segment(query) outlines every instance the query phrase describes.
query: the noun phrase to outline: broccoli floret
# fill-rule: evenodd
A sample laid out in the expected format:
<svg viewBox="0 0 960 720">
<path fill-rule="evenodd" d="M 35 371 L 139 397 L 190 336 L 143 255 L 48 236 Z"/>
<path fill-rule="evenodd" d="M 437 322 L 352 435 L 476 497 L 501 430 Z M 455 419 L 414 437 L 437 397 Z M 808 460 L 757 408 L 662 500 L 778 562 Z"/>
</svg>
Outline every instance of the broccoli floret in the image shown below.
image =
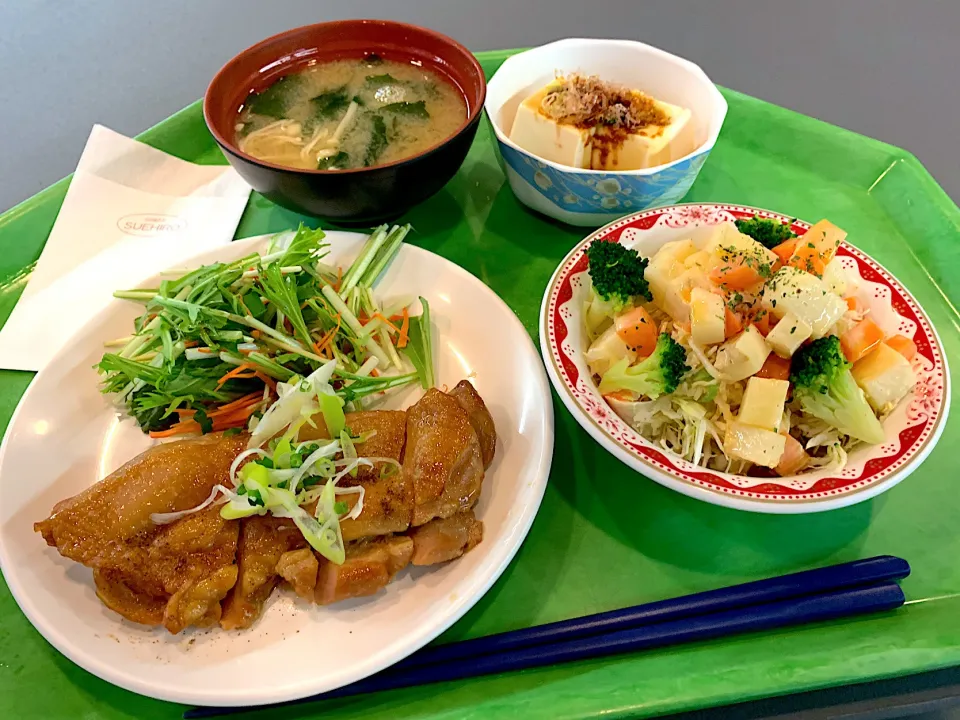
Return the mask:
<svg viewBox="0 0 960 720">
<path fill-rule="evenodd" d="M 589 272 L 594 290 L 603 300 L 613 303 L 616 310 L 621 309 L 632 301 L 634 297 L 640 297 L 650 302 L 652 298 L 644 273 L 648 260 L 640 257 L 636 250 L 629 249 L 616 242 L 597 241 L 590 244 L 586 250 Z"/>
<path fill-rule="evenodd" d="M 794 354 L 791 365 L 790 381 L 793 387 L 794 398 L 799 401 L 804 411 L 824 421 L 845 434 L 871 444 L 882 443 L 885 437 L 882 426 L 869 405 L 862 390 L 856 383 L 850 371 L 851 364 L 847 362 L 842 352 L 839 339 L 835 336 L 827 336 L 803 346 Z"/>
<path fill-rule="evenodd" d="M 790 228 L 790 224 L 773 219 L 765 219 L 755 215 L 753 218 L 737 220 L 735 224 L 740 232 L 749 236 L 769 249 L 773 248 L 782 243 L 797 236 Z"/>
<path fill-rule="evenodd" d="M 667 333 L 660 333 L 654 352 L 636 365 L 628 366 L 628 359 L 622 359 L 615 364 L 602 376 L 599 389 L 603 395 L 625 389 L 640 395 L 655 399 L 661 395 L 673 392 L 689 369 L 686 363 L 686 353 L 683 347 Z"/>
</svg>

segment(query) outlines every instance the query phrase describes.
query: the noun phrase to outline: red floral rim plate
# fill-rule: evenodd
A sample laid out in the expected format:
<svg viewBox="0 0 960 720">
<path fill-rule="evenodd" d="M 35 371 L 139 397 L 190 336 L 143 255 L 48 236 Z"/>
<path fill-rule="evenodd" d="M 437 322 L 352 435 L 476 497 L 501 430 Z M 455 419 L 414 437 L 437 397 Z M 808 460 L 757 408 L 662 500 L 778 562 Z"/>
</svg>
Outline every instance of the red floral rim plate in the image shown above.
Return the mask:
<svg viewBox="0 0 960 720">
<path fill-rule="evenodd" d="M 593 241 L 617 241 L 650 254 L 667 241 L 687 238 L 712 225 L 756 215 L 788 221 L 799 235 L 805 232 L 811 224 L 769 211 L 741 206 L 717 204 L 684 204 L 645 211 L 619 220 L 592 233 L 567 255 L 552 277 L 542 301 L 540 320 L 541 351 L 553 386 L 577 421 L 604 447 L 631 468 L 676 491 L 719 505 L 765 513 L 805 513 L 834 509 L 866 500 L 892 487 L 911 473 L 932 450 L 946 422 L 950 392 L 946 359 L 939 339 L 924 311 L 904 287 L 880 264 L 847 242 L 836 253 L 852 282 L 857 297 L 871 310 L 871 317 L 887 334 L 900 333 L 912 338 L 919 349 L 912 363 L 919 379 L 915 388 L 884 421 L 885 440 L 882 444 L 855 448 L 843 470 L 826 470 L 774 480 L 731 475 L 698 467 L 642 438 L 605 403 L 591 378 L 583 358 L 584 342 L 581 319 L 587 266 L 585 250 Z"/>
</svg>

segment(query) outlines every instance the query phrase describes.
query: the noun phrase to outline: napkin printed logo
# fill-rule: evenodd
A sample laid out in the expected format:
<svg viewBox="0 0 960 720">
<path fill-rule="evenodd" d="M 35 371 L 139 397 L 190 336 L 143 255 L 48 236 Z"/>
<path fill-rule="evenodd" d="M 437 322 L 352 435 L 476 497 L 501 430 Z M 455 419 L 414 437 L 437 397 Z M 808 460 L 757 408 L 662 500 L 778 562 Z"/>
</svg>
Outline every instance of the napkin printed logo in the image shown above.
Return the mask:
<svg viewBox="0 0 960 720">
<path fill-rule="evenodd" d="M 178 233 L 186 228 L 187 220 L 174 215 L 162 214 L 141 214 L 128 215 L 120 218 L 117 224 L 118 228 L 127 235 L 139 237 L 159 237 L 165 235 Z"/>
</svg>

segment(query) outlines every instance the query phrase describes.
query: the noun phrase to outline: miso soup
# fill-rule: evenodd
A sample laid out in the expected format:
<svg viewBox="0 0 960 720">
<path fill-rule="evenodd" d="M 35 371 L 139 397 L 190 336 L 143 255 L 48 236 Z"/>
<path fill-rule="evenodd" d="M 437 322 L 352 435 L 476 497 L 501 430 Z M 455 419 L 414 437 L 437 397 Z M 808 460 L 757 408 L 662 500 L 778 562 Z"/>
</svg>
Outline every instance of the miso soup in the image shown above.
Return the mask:
<svg viewBox="0 0 960 720">
<path fill-rule="evenodd" d="M 261 92 L 250 94 L 241 109 L 236 128 L 238 144 L 241 150 L 261 160 L 297 169 L 341 170 L 386 164 L 416 155 L 453 135 L 467 118 L 465 99 L 456 87 L 436 74 L 413 64 L 390 61 L 371 55 L 363 59 L 344 59 L 311 66 L 300 72 L 283 77 Z"/>
</svg>

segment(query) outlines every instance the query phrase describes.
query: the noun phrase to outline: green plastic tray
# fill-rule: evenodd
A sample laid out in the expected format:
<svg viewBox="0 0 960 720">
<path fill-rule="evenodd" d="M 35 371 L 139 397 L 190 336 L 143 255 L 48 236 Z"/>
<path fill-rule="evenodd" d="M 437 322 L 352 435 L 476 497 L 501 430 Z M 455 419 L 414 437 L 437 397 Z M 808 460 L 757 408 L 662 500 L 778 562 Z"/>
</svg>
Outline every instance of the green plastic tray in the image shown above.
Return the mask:
<svg viewBox="0 0 960 720">
<path fill-rule="evenodd" d="M 674 493 L 628 470 L 596 445 L 555 397 L 556 447 L 551 479 L 539 515 L 517 558 L 479 604 L 441 638 L 447 642 L 690 593 L 801 569 L 885 553 L 907 557 L 915 571 L 903 584 L 909 606 L 885 615 L 701 643 L 602 660 L 258 713 L 249 717 L 390 720 L 397 718 L 448 719 L 639 717 L 706 707 L 960 664 L 960 484 L 955 449 L 960 441 L 958 400 L 938 448 L 912 477 L 881 497 L 849 508 L 810 516 L 762 516 L 715 507 Z M 724 91 L 730 110 L 717 147 L 685 200 L 727 202 L 768 208 L 813 221 L 825 216 L 850 232 L 850 240 L 893 271 L 923 305 L 941 335 L 948 357 L 960 358 L 960 212 L 914 157 L 902 150 L 731 91 Z M 584 233 L 533 216 L 516 202 L 498 165 L 491 135 L 484 123 L 461 171 L 437 196 L 406 214 L 419 233 L 411 241 L 457 262 L 500 294 L 535 336 L 542 292 L 557 263 Z M 175 718 L 184 709 L 117 689 L 78 668 L 47 644 L 20 613 L 5 586 L 0 586 L 0 718 Z M 0 216 L 0 322 L 6 319 L 49 232 L 67 186 L 66 179 Z M 141 140 L 184 159 L 204 163 L 224 162 L 195 103 L 142 135 Z M 237 237 L 290 228 L 303 218 L 254 195 L 239 226 Z M 0 370 L 0 429 L 4 429 L 32 374 Z M 513 51 L 478 54 L 489 76 Z M 960 362 L 953 362 L 955 385 Z"/>
</svg>

